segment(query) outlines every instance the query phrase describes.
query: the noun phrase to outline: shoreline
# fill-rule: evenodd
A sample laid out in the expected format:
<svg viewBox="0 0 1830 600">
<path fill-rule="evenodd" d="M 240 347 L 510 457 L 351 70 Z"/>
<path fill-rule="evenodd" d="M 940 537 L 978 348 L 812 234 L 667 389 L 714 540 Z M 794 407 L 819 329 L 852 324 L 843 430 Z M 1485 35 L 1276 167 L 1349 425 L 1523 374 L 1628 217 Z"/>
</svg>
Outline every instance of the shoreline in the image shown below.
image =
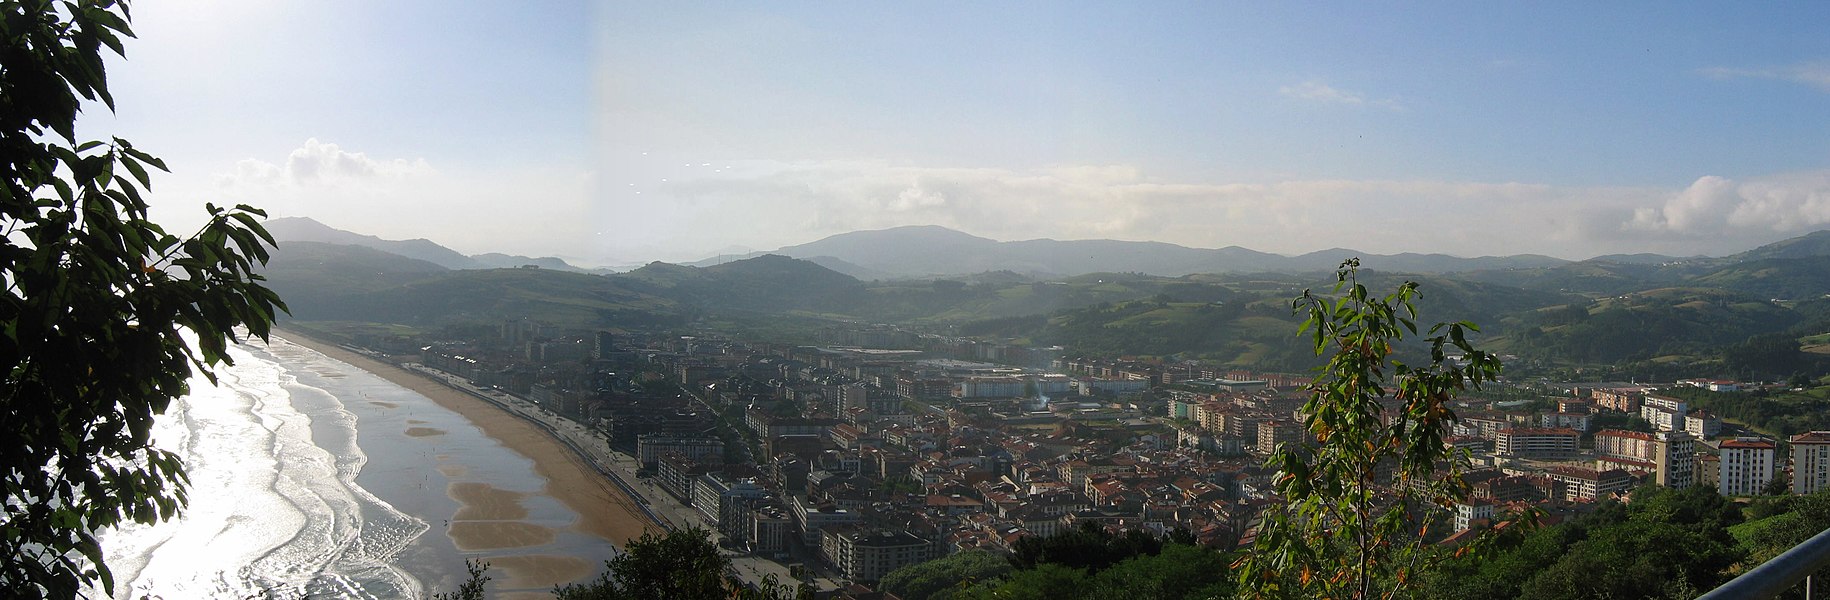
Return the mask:
<svg viewBox="0 0 1830 600">
<path fill-rule="evenodd" d="M 535 473 L 546 482 L 541 492 L 578 515 L 569 529 L 607 541 L 620 548 L 645 533 L 662 530 L 636 499 L 556 433 L 473 393 L 435 379 L 431 374 L 412 371 L 292 329 L 274 328 L 273 336 L 322 354 L 418 394 L 462 417 L 502 446 L 533 461 Z M 475 515 L 479 509 L 460 496 L 476 497 L 476 489 L 454 483 L 451 497 L 465 506 L 447 522 L 446 534 L 462 551 L 476 553 L 502 571 L 494 579 L 517 588 L 544 588 L 583 580 L 594 572 L 590 567 L 610 557 L 577 557 L 517 552 L 492 555 L 492 551 L 524 551 L 528 543 L 517 543 L 502 533 L 499 521 L 483 527 L 466 520 L 466 515 Z M 493 514 L 506 507 L 486 509 Z"/>
</svg>

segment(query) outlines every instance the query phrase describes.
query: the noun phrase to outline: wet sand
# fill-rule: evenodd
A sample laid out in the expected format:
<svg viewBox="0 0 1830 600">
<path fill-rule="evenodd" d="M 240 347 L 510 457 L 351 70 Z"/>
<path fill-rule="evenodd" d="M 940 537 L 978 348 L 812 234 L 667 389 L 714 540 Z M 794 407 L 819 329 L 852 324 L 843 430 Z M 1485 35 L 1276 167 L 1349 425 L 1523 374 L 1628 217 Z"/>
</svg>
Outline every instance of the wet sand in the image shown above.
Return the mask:
<svg viewBox="0 0 1830 600">
<path fill-rule="evenodd" d="M 621 545 L 657 528 L 636 507 L 635 501 L 602 476 L 580 456 L 535 425 L 471 395 L 387 363 L 290 331 L 275 331 L 278 336 L 412 390 L 468 419 L 489 437 L 535 462 L 535 472 L 547 482 L 542 492 L 580 516 L 570 528 Z M 489 554 L 489 550 L 511 550 L 550 543 L 556 534 L 551 528 L 522 521 L 528 514 L 522 503 L 527 494 L 497 489 L 483 482 L 453 482 L 448 488 L 448 495 L 462 506 L 449 522 L 447 534 L 459 549 L 479 552 L 492 566 L 492 575 L 508 589 L 549 588 L 553 585 L 574 582 L 594 574 L 602 560 L 554 554 Z M 448 475 L 465 472 L 463 465 L 441 464 L 435 467 Z M 407 434 L 436 435 L 444 432 L 428 428 L 414 428 Z"/>
<path fill-rule="evenodd" d="M 437 428 L 423 427 L 410 427 L 404 431 L 404 434 L 413 437 L 426 437 L 442 435 L 446 432 Z"/>
</svg>

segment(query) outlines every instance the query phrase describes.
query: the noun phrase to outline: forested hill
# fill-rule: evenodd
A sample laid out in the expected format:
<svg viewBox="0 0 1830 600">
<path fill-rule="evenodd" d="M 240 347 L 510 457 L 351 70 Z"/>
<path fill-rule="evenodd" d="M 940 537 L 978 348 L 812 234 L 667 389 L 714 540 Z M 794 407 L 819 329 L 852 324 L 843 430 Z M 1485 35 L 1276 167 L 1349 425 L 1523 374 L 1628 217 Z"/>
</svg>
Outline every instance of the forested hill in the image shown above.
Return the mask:
<svg viewBox="0 0 1830 600">
<path fill-rule="evenodd" d="M 1102 272 L 1071 276 L 1041 276 L 1013 271 L 987 271 L 967 276 L 865 281 L 809 260 L 769 254 L 702 267 L 656 263 L 620 275 L 590 275 L 535 268 L 457 270 L 363 246 L 285 241 L 265 272 L 301 319 L 394 322 L 425 326 L 535 318 L 563 327 L 628 329 L 682 327 L 706 318 L 741 329 L 752 325 L 878 323 L 1021 344 L 1063 346 L 1070 352 L 1098 355 L 1149 355 L 1203 358 L 1241 367 L 1290 368 L 1312 361 L 1299 350 L 1289 300 L 1306 289 L 1327 290 L 1334 280 L 1329 270 L 1164 276 L 1135 272 Z M 1421 282 L 1421 313 L 1426 323 L 1461 319 L 1482 325 L 1481 339 L 1494 348 L 1542 365 L 1687 364 L 1720 360 L 1725 349 L 1758 336 L 1781 335 L 1801 339 L 1830 332 L 1830 316 L 1820 300 L 1830 291 L 1830 259 L 1820 233 L 1727 257 L 1660 260 L 1654 256 L 1620 256 L 1551 266 L 1418 275 L 1387 268 L 1378 258 L 1365 259 L 1360 278 L 1374 290 L 1389 290 L 1405 279 Z M 983 246 L 985 242 L 955 236 L 950 243 L 963 249 Z M 849 269 L 865 269 L 836 259 L 826 262 Z"/>
</svg>

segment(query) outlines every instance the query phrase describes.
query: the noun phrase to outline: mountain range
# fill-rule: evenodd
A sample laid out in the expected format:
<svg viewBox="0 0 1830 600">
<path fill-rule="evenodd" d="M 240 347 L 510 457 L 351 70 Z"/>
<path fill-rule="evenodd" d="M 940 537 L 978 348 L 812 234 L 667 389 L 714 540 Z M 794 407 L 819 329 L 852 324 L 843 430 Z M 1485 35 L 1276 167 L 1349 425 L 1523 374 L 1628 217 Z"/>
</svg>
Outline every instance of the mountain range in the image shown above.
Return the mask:
<svg viewBox="0 0 1830 600">
<path fill-rule="evenodd" d="M 308 217 L 287 217 L 268 220 L 263 225 L 278 242 L 309 242 L 363 247 L 432 263 L 448 269 L 481 269 L 510 268 L 533 265 L 543 268 L 582 272 L 587 270 L 569 264 L 556 257 L 529 257 L 496 253 L 466 255 L 423 238 L 408 240 L 386 240 L 375 236 L 356 233 L 331 227 Z"/>
<path fill-rule="evenodd" d="M 1813 233 L 1725 257 L 1609 256 L 1574 262 L 1534 256 L 1466 258 L 1416 254 L 1381 256 L 1336 249 L 1291 258 L 1232 247 L 1214 250 L 1105 240 L 998 242 L 939 228 L 907 228 L 847 234 L 784 249 L 810 258 L 765 254 L 702 266 L 654 263 L 623 273 L 578 273 L 559 268 L 483 268 L 491 263 L 423 240 L 391 241 L 294 219 L 270 228 L 282 242 L 262 272 L 300 320 L 382 323 L 428 328 L 488 326 L 506 319 L 533 318 L 566 331 L 596 328 L 651 330 L 685 326 L 779 339 L 804 339 L 845 323 L 886 323 L 1064 347 L 1102 355 L 1187 353 L 1238 366 L 1306 369 L 1314 354 L 1293 341 L 1289 298 L 1334 279 L 1327 272 L 1346 256 L 1363 258 L 1362 283 L 1386 290 L 1407 279 L 1423 284 L 1419 309 L 1433 318 L 1478 321 L 1497 349 L 1551 361 L 1594 363 L 1708 358 L 1726 345 L 1762 334 L 1814 336 L 1830 331 L 1830 232 Z M 539 265 L 538 259 L 511 257 L 496 264 Z"/>
<path fill-rule="evenodd" d="M 997 241 L 938 226 L 907 226 L 880 230 L 848 232 L 772 251 L 723 256 L 683 264 L 690 267 L 705 267 L 770 255 L 799 258 L 863 281 L 952 277 L 999 271 L 1037 277 L 1071 276 L 1089 273 L 1138 273 L 1169 277 L 1217 273 L 1306 273 L 1332 270 L 1346 258 L 1358 257 L 1367 267 L 1390 272 L 1429 273 L 1482 273 L 1474 277 L 1486 280 L 1503 273 L 1529 280 L 1603 279 L 1623 277 L 1627 279 L 1692 276 L 1727 265 L 1767 259 L 1787 259 L 1830 255 L 1830 229 L 1785 240 L 1727 257 L 1678 257 L 1655 254 L 1616 254 L 1575 261 L 1534 254 L 1466 258 L 1434 253 L 1374 254 L 1336 247 L 1291 257 L 1234 246 L 1215 249 L 1187 247 L 1169 243 L 1108 240 L 1053 240 Z M 466 255 L 426 239 L 389 240 L 334 228 L 304 216 L 269 220 L 265 225 L 279 242 L 311 242 L 365 247 L 454 269 L 486 269 L 531 266 L 568 271 L 591 272 L 554 257 L 531 257 L 493 253 Z"/>
<path fill-rule="evenodd" d="M 1110 240 L 1065 240 L 1044 239 L 1004 242 L 979 237 L 939 226 L 909 226 L 838 234 L 814 242 L 732 257 L 728 256 L 688 263 L 693 266 L 706 266 L 770 253 L 808 260 L 861 279 L 918 278 L 952 276 L 990 271 L 1006 271 L 1039 276 L 1058 276 L 1100 272 L 1130 272 L 1172 277 L 1200 273 L 1304 272 L 1333 270 L 1346 258 L 1359 257 L 1383 270 L 1440 273 L 1558 266 L 1570 261 L 1539 255 L 1488 256 L 1472 258 L 1412 253 L 1381 255 L 1336 247 L 1292 257 L 1233 246 L 1215 249 L 1195 248 L 1166 243 Z"/>
</svg>

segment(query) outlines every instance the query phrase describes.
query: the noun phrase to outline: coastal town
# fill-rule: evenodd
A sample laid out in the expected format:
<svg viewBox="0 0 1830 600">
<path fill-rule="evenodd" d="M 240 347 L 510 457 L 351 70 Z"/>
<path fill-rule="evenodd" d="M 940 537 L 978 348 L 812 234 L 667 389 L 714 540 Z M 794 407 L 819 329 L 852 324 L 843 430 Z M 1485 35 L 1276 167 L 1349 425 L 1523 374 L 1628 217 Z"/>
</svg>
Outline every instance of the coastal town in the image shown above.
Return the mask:
<svg viewBox="0 0 1830 600">
<path fill-rule="evenodd" d="M 1115 534 L 1137 531 L 1227 551 L 1252 544 L 1264 509 L 1277 503 L 1264 457 L 1282 445 L 1311 442 L 1304 425 L 1310 375 L 1227 370 L 1190 361 L 1104 360 L 1060 356 L 1060 349 L 1028 348 L 879 327 L 829 330 L 827 345 L 768 344 L 707 337 L 557 331 L 525 319 L 505 322 L 483 337 L 418 345 L 418 340 L 378 337 L 351 338 L 351 346 L 397 361 L 542 425 L 614 481 L 658 528 L 706 528 L 732 561 L 732 575 L 749 582 L 798 580 L 837 598 L 884 598 L 872 586 L 897 569 L 973 549 L 1007 554 L 1022 539 L 1088 527 Z M 1444 444 L 1456 450 L 1469 495 L 1430 542 L 1452 546 L 1509 515 L 1535 510 L 1547 524 L 1578 516 L 1643 485 L 1714 489 L 1725 497 L 1815 492 L 1830 484 L 1830 432 L 1811 431 L 1775 440 L 1724 420 L 1683 400 L 1686 389 L 1732 394 L 1758 384 L 1693 378 L 1661 384 L 1594 383 L 1464 397 L 1454 407 L 1460 419 Z"/>
</svg>

